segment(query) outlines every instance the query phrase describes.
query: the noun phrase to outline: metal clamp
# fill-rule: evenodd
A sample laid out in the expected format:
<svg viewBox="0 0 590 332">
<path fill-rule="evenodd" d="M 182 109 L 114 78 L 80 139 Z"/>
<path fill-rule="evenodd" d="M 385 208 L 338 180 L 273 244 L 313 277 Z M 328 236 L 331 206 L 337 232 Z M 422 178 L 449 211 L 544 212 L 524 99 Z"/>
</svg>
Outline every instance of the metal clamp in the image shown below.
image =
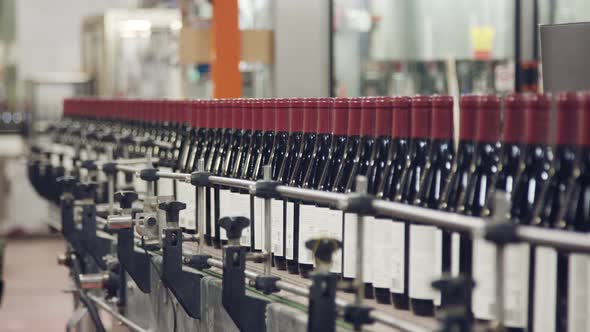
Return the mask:
<svg viewBox="0 0 590 332">
<path fill-rule="evenodd" d="M 337 310 L 335 300 L 338 287 L 338 275 L 329 272 L 332 264 L 333 254 L 342 247 L 342 243 L 335 239 L 322 239 L 316 239 L 308 240 L 305 244 L 308 249 L 312 250 L 316 263 L 316 270 L 311 274 L 312 284 L 310 288 L 309 299 L 309 306 L 308 331 L 326 331 L 330 332 L 335 331 Z"/>
<path fill-rule="evenodd" d="M 269 180 L 259 180 L 252 186 L 250 190 L 250 194 L 254 195 L 254 196 L 266 199 L 282 199 L 276 188 L 281 184 L 277 181 Z"/>
<path fill-rule="evenodd" d="M 122 223 L 117 223 L 117 256 L 123 268 L 131 277 L 141 291 L 145 293 L 150 293 L 151 289 L 150 258 L 146 253 L 135 252 L 133 222 L 129 222 L 128 227 L 122 227 Z M 122 210 L 130 210 L 133 201 L 137 200 L 137 193 L 130 191 L 120 191 L 115 194 L 115 200 L 119 202 Z M 113 218 L 109 217 L 109 221 Z M 129 216 L 131 221 L 132 216 Z"/>
<path fill-rule="evenodd" d="M 239 240 L 243 229 L 249 225 L 249 219 L 242 217 L 225 217 L 220 220 L 220 224 L 226 231 L 228 239 L 228 245 L 224 247 L 223 260 L 222 299 L 223 306 L 239 329 L 242 332 L 266 331 L 265 316 L 266 318 L 266 306 L 269 302 L 260 298 L 247 296 L 245 286 L 245 273 L 247 249 L 239 245 Z"/>
<path fill-rule="evenodd" d="M 450 332 L 454 331 L 461 332 L 468 332 L 472 331 L 472 321 L 469 306 L 471 296 L 471 292 L 475 284 L 472 279 L 464 277 L 450 277 L 446 276 L 438 280 L 432 282 L 432 287 L 441 292 L 441 297 L 447 299 L 441 311 L 437 316 L 440 324 L 438 331 L 445 332 Z"/>
<path fill-rule="evenodd" d="M 211 185 L 210 179 L 211 173 L 204 171 L 199 171 L 191 173 L 190 182 L 193 185 L 197 187 L 206 187 Z"/>
<path fill-rule="evenodd" d="M 364 193 L 360 193 L 356 192 L 348 195 L 346 201 L 340 202 L 338 207 L 342 209 L 343 211 L 360 215 L 376 215 L 377 213 L 373 206 L 374 196 Z"/>
</svg>

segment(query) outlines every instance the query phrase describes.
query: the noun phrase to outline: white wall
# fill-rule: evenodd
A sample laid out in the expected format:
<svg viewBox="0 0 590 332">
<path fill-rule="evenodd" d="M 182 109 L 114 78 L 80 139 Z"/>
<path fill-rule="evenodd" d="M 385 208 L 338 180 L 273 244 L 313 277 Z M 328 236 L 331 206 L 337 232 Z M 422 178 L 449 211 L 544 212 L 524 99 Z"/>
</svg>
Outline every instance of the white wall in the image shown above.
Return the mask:
<svg viewBox="0 0 590 332">
<path fill-rule="evenodd" d="M 16 5 L 16 37 L 19 80 L 23 80 L 36 73 L 52 71 L 80 71 L 80 35 L 82 19 L 86 16 L 97 14 L 109 8 L 131 8 L 136 6 L 139 0 L 55 0 L 51 1 L 43 0 L 17 0 Z"/>
</svg>

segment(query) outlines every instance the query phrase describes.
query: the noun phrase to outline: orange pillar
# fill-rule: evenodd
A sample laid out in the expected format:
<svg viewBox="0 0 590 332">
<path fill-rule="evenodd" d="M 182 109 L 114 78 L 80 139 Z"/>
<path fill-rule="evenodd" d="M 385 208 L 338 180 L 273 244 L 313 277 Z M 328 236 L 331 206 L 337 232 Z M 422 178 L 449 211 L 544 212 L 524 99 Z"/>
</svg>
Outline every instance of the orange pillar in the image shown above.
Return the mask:
<svg viewBox="0 0 590 332">
<path fill-rule="evenodd" d="M 239 70 L 239 65 L 241 48 L 238 21 L 238 0 L 214 0 L 213 5 L 212 30 L 212 61 L 211 66 L 213 85 L 213 98 L 230 98 L 241 97 L 242 93 L 242 87 L 241 76 Z"/>
</svg>

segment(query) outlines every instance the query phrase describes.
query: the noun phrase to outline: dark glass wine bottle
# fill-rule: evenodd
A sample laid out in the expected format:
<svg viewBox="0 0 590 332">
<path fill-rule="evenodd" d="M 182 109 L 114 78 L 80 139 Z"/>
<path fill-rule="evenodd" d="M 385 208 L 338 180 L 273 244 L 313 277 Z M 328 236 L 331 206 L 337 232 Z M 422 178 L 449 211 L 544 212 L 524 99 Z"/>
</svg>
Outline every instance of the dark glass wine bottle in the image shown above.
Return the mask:
<svg viewBox="0 0 590 332">
<path fill-rule="evenodd" d="M 316 145 L 317 136 L 318 106 L 317 99 L 313 98 L 304 98 L 303 125 L 303 136 L 298 158 L 295 163 L 289 185 L 293 187 L 302 187 L 304 184 L 305 176 L 311 162 Z M 313 268 L 313 263 L 301 241 L 301 234 L 307 232 L 307 229 L 301 230 L 301 212 L 300 207 L 301 201 L 295 201 L 293 208 L 293 232 L 294 256 L 297 261 L 299 274 L 307 278 L 309 271 Z M 307 214 L 302 217 L 307 218 Z"/>
<path fill-rule="evenodd" d="M 216 138 L 218 130 L 216 128 L 216 115 L 215 117 L 216 109 L 215 102 L 211 100 L 206 100 L 203 105 L 205 110 L 207 126 L 206 140 L 203 148 L 198 158 L 197 158 L 195 166 L 197 166 L 199 158 L 204 160 L 204 167 L 203 171 L 209 172 L 211 168 L 208 168 L 208 161 L 214 153 L 214 149 L 216 142 Z M 212 197 L 211 196 L 210 188 L 205 188 L 205 236 L 204 234 L 206 245 L 210 246 L 213 244 L 212 240 L 215 235 L 215 229 L 212 223 L 213 218 L 211 204 Z"/>
<path fill-rule="evenodd" d="M 462 212 L 461 199 L 464 195 L 469 179 L 473 165 L 475 152 L 475 139 L 477 120 L 477 109 L 479 101 L 478 96 L 474 95 L 465 95 L 460 98 L 460 108 L 459 143 L 457 148 L 457 152 L 449 182 L 444 190 L 444 196 L 442 200 L 440 209 L 449 212 Z M 460 267 L 459 250 L 451 249 L 461 247 L 460 241 L 464 242 L 463 247 L 468 245 L 469 238 L 443 230 L 442 233 L 442 269 L 443 273 L 451 273 L 455 275 L 468 272 Z"/>
<path fill-rule="evenodd" d="M 349 98 L 348 103 L 347 134 L 344 153 L 342 161 L 338 166 L 338 170 L 335 178 L 333 191 L 345 193 L 348 187 L 349 179 L 353 178 L 352 171 L 355 160 L 360 143 L 360 127 L 362 108 L 362 98 Z M 356 258 L 355 246 L 356 236 L 356 220 L 353 215 L 344 213 L 343 216 L 343 258 L 342 273 L 344 281 L 352 281 L 356 275 L 356 270 L 355 266 Z"/>
<path fill-rule="evenodd" d="M 243 178 L 249 180 L 257 180 L 256 165 L 256 160 L 258 159 L 258 155 L 261 154 L 264 135 L 263 118 L 263 103 L 261 99 L 253 99 L 251 102 L 252 125 L 253 131 L 249 148 L 244 163 Z M 260 250 L 260 243 L 257 244 L 255 240 L 258 238 L 257 231 L 257 227 L 255 212 L 255 200 L 254 196 L 250 196 L 250 214 L 251 226 L 245 229 L 249 231 L 251 247 L 252 250 Z"/>
<path fill-rule="evenodd" d="M 412 204 L 418 196 L 420 188 L 420 179 L 423 177 L 428 157 L 430 147 L 431 109 L 431 97 L 423 96 L 412 97 L 411 124 L 411 138 L 410 163 L 404 172 L 401 183 L 400 190 L 395 200 L 407 204 Z M 409 309 L 409 261 L 410 235 L 408 221 L 401 220 L 404 224 L 403 235 L 404 233 L 404 247 L 403 252 L 396 252 L 394 258 L 395 265 L 400 267 L 404 276 L 403 285 L 403 291 L 394 290 L 392 298 L 394 306 L 399 309 Z"/>
<path fill-rule="evenodd" d="M 262 99 L 262 137 L 260 149 L 254 164 L 253 174 L 250 180 L 259 180 L 263 179 L 263 167 L 269 165 L 273 147 L 275 135 L 274 127 L 275 125 L 276 99 Z M 257 197 L 253 197 L 253 219 L 251 219 L 254 226 L 255 238 L 254 246 L 255 250 L 261 250 L 265 247 L 264 236 L 265 232 L 264 221 L 264 200 Z"/>
<path fill-rule="evenodd" d="M 290 137 L 289 129 L 290 125 L 290 100 L 285 98 L 276 99 L 276 109 L 274 129 L 275 134 L 274 145 L 271 152 L 270 162 L 271 168 L 271 176 L 273 180 L 285 185 L 287 184 L 284 164 L 288 156 Z M 275 267 L 280 270 L 287 270 L 284 252 L 285 240 L 286 209 L 287 203 L 285 200 L 272 200 L 272 228 L 271 241 Z"/>
<path fill-rule="evenodd" d="M 248 156 L 251 152 L 254 130 L 253 125 L 253 105 L 258 105 L 259 103 L 249 99 L 242 99 L 242 120 L 241 124 L 242 132 L 241 144 L 239 145 L 231 176 L 235 178 L 246 178 L 248 167 L 247 161 L 249 161 Z M 231 189 L 232 194 L 233 208 L 232 213 L 246 217 L 251 219 L 251 208 L 249 191 L 244 189 L 240 190 L 236 189 Z M 249 227 L 243 230 L 240 241 L 241 245 L 253 251 L 252 234 Z M 261 121 L 259 111 L 256 115 L 256 120 Z"/>
<path fill-rule="evenodd" d="M 384 192 L 382 183 L 385 178 L 385 171 L 391 163 L 392 149 L 393 107 L 394 99 L 389 97 L 380 97 L 375 99 L 376 108 L 375 113 L 375 122 L 373 134 L 375 138 L 374 152 L 366 174 L 368 181 L 368 193 L 374 195 L 378 198 L 383 199 Z M 365 222 L 370 223 L 371 239 L 367 244 L 371 247 L 368 251 L 371 257 L 368 268 L 372 271 L 371 275 L 375 297 L 378 303 L 387 304 L 391 303 L 390 287 L 392 278 L 388 270 L 391 270 L 391 266 L 388 262 L 388 257 L 391 253 L 387 247 L 386 242 L 390 241 L 389 237 L 391 220 L 377 216 L 376 218 L 366 217 Z"/>
<path fill-rule="evenodd" d="M 578 147 L 578 121 L 580 121 L 579 110 L 580 104 L 578 95 L 574 93 L 562 93 L 557 96 L 557 137 L 553 167 L 554 171 L 542 196 L 537 215 L 534 220 L 534 224 L 540 227 L 568 230 L 569 226 L 562 217 L 569 211 L 575 211 L 575 208 L 567 209 L 567 197 L 570 190 L 575 187 L 573 180 L 576 167 Z M 535 248 L 534 294 L 531 304 L 533 311 L 532 325 L 534 330 L 568 331 L 568 314 L 575 315 L 577 308 L 574 307 L 571 313 L 568 312 L 568 296 L 569 260 L 575 261 L 579 257 L 575 254 L 570 254 L 547 247 L 541 246 Z M 575 325 L 576 319 L 572 319 L 571 331 L 585 330 L 586 326 Z M 572 267 L 572 271 L 577 271 L 576 267 Z M 571 299 L 575 301 L 576 296 Z"/>
<path fill-rule="evenodd" d="M 453 140 L 453 99 L 449 96 L 433 96 L 432 101 L 430 140 L 430 150 L 427 164 L 421 179 L 420 189 L 417 198 L 413 204 L 432 209 L 438 209 L 441 201 L 444 188 L 451 174 L 455 152 Z M 440 305 L 440 294 L 431 287 L 431 282 L 440 277 L 442 270 L 442 233 L 437 227 L 415 224 L 410 224 L 409 269 L 409 288 L 410 306 L 415 315 L 426 316 L 434 316 L 434 304 Z"/>
<path fill-rule="evenodd" d="M 360 132 L 359 131 L 360 140 L 356 150 L 352 165 L 351 173 L 346 186 L 345 192 L 350 192 L 356 190 L 356 183 L 355 181 L 357 176 L 366 176 L 373 161 L 376 153 L 376 138 L 374 135 L 377 98 L 363 98 L 361 105 Z M 371 237 L 374 218 L 369 217 L 365 219 L 365 236 L 363 240 L 364 245 L 363 270 L 364 293 L 366 298 L 370 299 L 374 298 L 374 291 L 372 281 L 373 277 L 372 262 L 372 246 Z M 353 227 L 349 229 L 347 239 L 353 241 L 358 241 L 356 230 L 356 217 L 350 214 L 344 214 L 345 223 L 352 224 L 348 219 L 352 219 Z M 374 188 L 374 183 L 367 182 L 368 191 Z"/>
<path fill-rule="evenodd" d="M 474 169 L 469 179 L 461 204 L 461 211 L 465 214 L 480 217 L 491 217 L 491 212 L 489 204 L 497 180 L 500 164 L 499 150 L 500 118 L 500 101 L 498 97 L 491 95 L 480 97 L 477 115 L 476 136 L 476 153 L 474 163 Z M 479 239 L 473 240 L 466 238 L 461 238 L 459 246 L 459 264 L 464 275 L 476 279 L 477 284 L 482 286 L 474 291 L 476 302 L 481 302 L 480 295 L 486 292 L 489 288 L 483 287 L 486 282 L 481 278 L 479 272 L 490 266 L 495 256 L 489 256 L 489 244 Z M 471 309 L 471 299 L 468 304 Z M 488 277 L 484 274 L 483 278 Z"/>
<path fill-rule="evenodd" d="M 290 108 L 289 137 L 289 146 L 287 150 L 287 155 L 281 167 L 283 169 L 283 176 L 280 182 L 291 185 L 291 181 L 294 177 L 295 166 L 302 156 L 303 152 L 302 148 L 304 140 L 303 128 L 304 104 L 304 99 L 300 98 L 293 98 L 290 102 L 291 110 Z M 284 234 L 285 242 L 285 255 L 287 266 L 287 271 L 292 274 L 299 274 L 297 259 L 298 252 L 297 247 L 298 233 L 297 235 L 298 228 L 295 224 L 295 212 L 300 213 L 295 210 L 296 200 L 287 200 L 285 215 L 285 230 Z"/>
<path fill-rule="evenodd" d="M 512 221 L 518 224 L 531 225 L 534 221 L 535 215 L 540 204 L 540 198 L 548 184 L 548 180 L 552 171 L 553 153 L 549 146 L 550 118 L 551 99 L 548 95 L 538 94 L 533 96 L 525 102 L 525 143 L 524 168 L 518 177 L 513 192 L 510 213 Z M 520 244 L 508 249 L 510 257 L 507 261 L 507 269 L 513 269 L 527 271 L 529 273 L 520 273 L 517 277 L 509 278 L 505 281 L 508 297 L 506 303 L 516 303 L 519 305 L 509 306 L 505 309 L 507 314 L 505 325 L 515 331 L 521 331 L 532 325 L 532 305 L 533 293 L 535 262 L 535 249 L 525 244 Z"/>
<path fill-rule="evenodd" d="M 587 235 L 590 231 L 590 174 L 590 94 L 586 92 L 582 97 L 582 107 L 578 120 L 578 131 L 576 143 L 579 147 L 579 170 L 567 188 L 568 194 L 565 199 L 566 203 L 562 211 L 563 217 L 558 223 L 568 230 Z M 588 256 L 571 253 L 567 261 L 567 278 L 561 282 L 558 277 L 558 289 L 567 289 L 567 310 L 562 310 L 563 316 L 558 316 L 559 320 L 567 319 L 566 331 L 582 331 L 587 328 L 589 318 L 588 314 L 589 296 L 588 289 L 590 281 Z M 558 322 L 558 330 L 566 324 Z M 558 268 L 558 275 L 564 272 Z M 577 126 L 572 124 L 569 129 Z"/>
<path fill-rule="evenodd" d="M 223 172 L 223 165 L 230 152 L 230 145 L 232 141 L 233 134 L 232 123 L 232 107 L 233 101 L 230 99 L 222 99 L 218 101 L 220 107 L 217 109 L 218 115 L 221 115 L 221 139 L 212 165 L 211 174 L 221 176 Z M 219 185 L 212 186 L 214 198 L 213 202 L 214 206 L 215 233 L 216 231 L 215 243 L 219 243 L 220 246 L 224 244 L 227 240 L 225 230 L 220 228 L 219 221 L 223 213 L 225 214 L 232 210 L 228 206 L 230 203 L 228 195 L 229 192 L 227 188 Z"/>
</svg>

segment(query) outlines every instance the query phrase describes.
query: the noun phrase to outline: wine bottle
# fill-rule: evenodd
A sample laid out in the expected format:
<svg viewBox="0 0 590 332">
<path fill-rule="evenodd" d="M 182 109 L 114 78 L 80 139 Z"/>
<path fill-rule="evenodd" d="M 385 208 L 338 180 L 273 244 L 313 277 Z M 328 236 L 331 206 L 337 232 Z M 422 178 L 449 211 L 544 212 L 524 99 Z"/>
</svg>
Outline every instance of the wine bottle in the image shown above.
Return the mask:
<svg viewBox="0 0 590 332">
<path fill-rule="evenodd" d="M 223 166 L 227 157 L 230 153 L 230 146 L 233 137 L 232 120 L 232 107 L 233 101 L 230 99 L 223 99 L 219 101 L 220 103 L 220 109 L 216 110 L 221 113 L 221 138 L 212 167 L 211 174 L 220 176 L 223 175 Z M 216 229 L 216 238 L 220 245 L 224 245 L 227 240 L 226 231 L 219 226 L 219 221 L 223 214 L 231 213 L 231 209 L 228 189 L 229 188 L 217 185 L 213 186 L 214 202 L 214 214 Z"/>
<path fill-rule="evenodd" d="M 473 171 L 469 179 L 461 204 L 462 213 L 473 216 L 489 218 L 491 216 L 490 197 L 494 190 L 498 175 L 500 164 L 499 150 L 500 118 L 500 101 L 498 97 L 490 95 L 480 97 L 477 114 L 476 137 L 476 152 Z M 489 294 L 489 290 L 494 287 L 490 283 L 494 271 L 489 271 L 495 258 L 495 249 L 492 245 L 481 239 L 472 240 L 462 235 L 459 251 L 459 264 L 464 275 L 475 279 L 478 286 L 473 292 L 473 299 L 474 307 L 483 307 L 487 309 L 492 307 L 495 294 Z M 480 319 L 484 318 L 476 312 L 476 318 Z M 471 299 L 468 304 L 471 309 Z"/>
<path fill-rule="evenodd" d="M 383 187 L 382 183 L 385 179 L 385 174 L 387 167 L 391 164 L 392 152 L 393 98 L 387 97 L 380 97 L 375 100 L 376 105 L 374 133 L 375 141 L 374 156 L 367 172 L 368 184 L 368 193 L 374 195 L 379 199 L 383 199 Z M 387 304 L 391 303 L 390 287 L 392 278 L 390 273 L 386 270 L 391 270 L 391 266 L 388 261 L 391 251 L 388 250 L 386 243 L 390 241 L 389 236 L 391 232 L 391 220 L 384 218 L 379 218 L 365 217 L 371 225 L 371 241 L 367 241 L 372 250 L 367 251 L 371 254 L 370 266 L 375 297 L 378 303 Z"/>
<path fill-rule="evenodd" d="M 290 100 L 289 129 L 289 145 L 286 157 L 281 167 L 283 169 L 283 176 L 280 182 L 291 185 L 291 181 L 294 177 L 295 166 L 302 156 L 303 152 L 302 148 L 304 140 L 303 128 L 304 104 L 304 99 L 300 98 L 294 98 Z M 294 224 L 296 200 L 288 199 L 286 204 L 285 219 L 285 230 L 284 234 L 285 242 L 285 255 L 287 267 L 287 271 L 291 274 L 299 274 L 299 270 L 297 261 L 298 253 L 297 242 L 298 244 L 298 225 Z"/>
<path fill-rule="evenodd" d="M 264 137 L 263 116 L 262 99 L 252 99 L 251 104 L 252 125 L 253 131 L 249 148 L 245 159 L 244 170 L 242 175 L 244 179 L 251 180 L 256 180 L 258 175 L 256 171 L 256 161 L 262 150 L 263 139 Z M 254 196 L 250 196 L 250 214 L 251 226 L 245 229 L 249 230 L 251 249 L 255 251 L 262 249 L 259 236 L 256 234 L 258 230 L 255 212 L 255 200 Z"/>
<path fill-rule="evenodd" d="M 449 96 L 433 96 L 432 105 L 430 136 L 430 150 L 428 160 L 422 178 L 417 198 L 413 203 L 420 206 L 436 210 L 440 204 L 445 186 L 451 173 L 455 152 L 453 140 L 453 99 Z M 433 289 L 430 285 L 432 281 L 440 277 L 442 272 L 442 233 L 437 227 L 415 224 L 410 224 L 409 269 L 409 288 L 410 306 L 415 315 L 426 316 L 434 316 L 434 305 L 440 305 L 440 294 Z"/>
<path fill-rule="evenodd" d="M 295 187 L 303 187 L 306 173 L 312 160 L 314 151 L 316 147 L 318 107 L 317 99 L 313 98 L 304 98 L 303 125 L 303 136 L 298 158 L 295 163 L 289 185 Z M 302 210 L 300 209 L 301 201 L 295 201 L 293 208 L 293 234 L 294 254 L 296 258 L 300 275 L 306 278 L 313 267 L 313 262 L 311 256 L 301 243 L 301 236 L 306 234 L 309 230 L 302 228 L 301 218 L 314 220 L 313 209 L 308 209 L 305 205 Z M 311 211 L 311 215 L 305 212 Z"/>
<path fill-rule="evenodd" d="M 575 210 L 575 208 L 565 210 L 567 201 L 568 191 L 575 186 L 572 182 L 576 166 L 578 129 L 579 113 L 579 99 L 576 93 L 562 93 L 557 96 L 557 137 L 553 167 L 554 171 L 541 198 L 537 215 L 533 220 L 535 225 L 545 228 L 557 228 L 567 230 L 571 226 L 563 222 L 564 213 Z M 568 331 L 568 273 L 569 267 L 568 254 L 548 247 L 539 246 L 535 248 L 534 295 L 531 304 L 533 308 L 533 327 L 535 331 Z M 584 330 L 586 326 L 575 325 L 576 319 L 574 319 L 570 331 L 577 331 Z M 579 257 L 575 254 L 570 254 L 569 259 L 574 262 Z M 578 309 L 575 305 L 572 309 L 574 314 Z M 580 256 L 581 261 L 587 260 L 585 256 Z M 576 271 L 576 267 L 572 267 L 572 271 Z M 575 226 L 576 220 L 572 220 Z"/>
<path fill-rule="evenodd" d="M 355 160 L 360 143 L 360 127 L 362 108 L 362 98 L 349 98 L 348 101 L 347 135 L 345 148 L 343 157 L 338 169 L 336 177 L 334 181 L 334 191 L 342 193 L 345 193 L 347 189 L 350 190 L 349 181 L 353 176 L 352 172 Z M 344 281 L 352 281 L 356 275 L 356 270 L 355 266 L 356 258 L 355 244 L 356 240 L 356 218 L 351 214 L 343 213 L 343 261 L 342 272 Z"/>
<path fill-rule="evenodd" d="M 263 115 L 262 120 L 262 137 L 260 149 L 254 164 L 253 174 L 251 180 L 259 180 L 263 179 L 263 167 L 269 164 L 272 153 L 275 135 L 274 129 L 275 123 L 276 101 L 275 99 L 262 99 L 262 111 Z M 254 240 L 255 238 L 254 246 L 255 250 L 261 250 L 265 248 L 264 205 L 264 200 L 261 198 L 253 197 L 253 222 L 255 234 Z"/>
<path fill-rule="evenodd" d="M 396 198 L 397 201 L 407 204 L 412 204 L 418 196 L 420 188 L 420 180 L 423 176 L 427 162 L 430 147 L 431 109 L 432 105 L 430 97 L 424 96 L 412 97 L 411 124 L 411 140 L 410 163 L 404 172 L 399 192 Z M 396 252 L 394 258 L 394 265 L 400 267 L 404 276 L 403 291 L 394 290 L 392 299 L 395 307 L 399 309 L 409 309 L 409 273 L 410 235 L 408 221 L 402 220 L 404 224 L 404 248 L 403 252 Z"/>
<path fill-rule="evenodd" d="M 274 129 L 275 134 L 274 145 L 271 152 L 270 162 L 271 168 L 271 176 L 273 180 L 278 182 L 283 185 L 287 185 L 287 180 L 285 176 L 286 167 L 284 167 L 285 160 L 288 158 L 288 154 L 290 143 L 290 135 L 289 131 L 290 123 L 290 100 L 285 98 L 276 99 L 276 109 Z M 284 232 L 286 224 L 286 209 L 287 204 L 286 200 L 280 200 L 272 199 L 272 235 L 272 250 L 275 267 L 280 270 L 287 270 L 284 250 L 285 244 Z"/>
<path fill-rule="evenodd" d="M 192 114 L 193 115 L 192 103 L 189 101 L 184 101 L 182 104 L 182 121 L 179 125 L 178 133 L 179 141 L 181 141 L 176 143 L 177 153 L 175 153 L 177 160 L 173 169 L 176 172 L 185 172 L 189 153 L 191 145 L 194 143 L 195 129 L 193 126 Z M 195 210 L 196 212 L 195 189 L 191 184 L 184 181 L 176 180 L 174 184 L 175 199 L 186 203 L 185 214 L 181 211 L 179 215 L 179 226 L 183 232 L 188 230 L 188 224 L 190 219 L 196 217 Z"/>
<path fill-rule="evenodd" d="M 568 230 L 587 235 L 590 231 L 590 210 L 587 205 L 590 200 L 590 94 L 585 93 L 582 98 L 582 109 L 579 115 L 577 144 L 580 148 L 579 152 L 579 170 L 570 184 L 563 213 L 563 220 L 558 221 Z M 589 325 L 590 303 L 590 297 L 588 291 L 588 287 L 590 276 L 590 263 L 587 256 L 571 253 L 567 261 L 567 278 L 558 284 L 558 289 L 567 289 L 567 302 L 559 305 L 567 305 L 567 315 L 563 309 L 561 319 L 567 319 L 567 330 L 562 330 L 570 332 L 587 330 Z M 565 271 L 558 268 L 559 276 Z M 568 129 L 576 127 L 572 124 Z M 565 324 L 559 323 L 560 328 Z M 567 283 L 566 287 L 560 283 Z"/>
<path fill-rule="evenodd" d="M 181 104 L 175 100 L 162 101 L 161 106 L 163 110 L 165 122 L 165 132 L 160 143 L 166 146 L 161 148 L 160 153 L 161 158 L 158 162 L 158 168 L 160 171 L 170 173 L 174 171 L 173 166 L 173 157 L 178 131 L 179 113 Z M 156 183 L 158 197 L 159 196 L 168 196 L 175 200 L 174 183 L 173 179 L 161 178 Z"/>
<path fill-rule="evenodd" d="M 377 103 L 377 98 L 363 98 L 361 105 L 360 130 L 359 133 L 360 140 L 353 159 L 351 173 L 346 186 L 345 192 L 350 192 L 356 190 L 356 185 L 355 180 L 357 176 L 367 176 L 369 169 L 374 162 L 374 158 L 376 153 L 376 137 L 374 136 L 376 111 Z M 372 281 L 373 277 L 372 262 L 373 257 L 371 236 L 374 219 L 373 217 L 366 217 L 364 221 L 365 236 L 363 240 L 364 247 L 363 264 L 363 277 L 365 298 L 371 299 L 374 298 L 374 291 Z M 356 230 L 356 216 L 349 214 L 344 214 L 345 224 L 354 225 L 347 230 L 347 245 L 358 241 Z M 367 181 L 368 193 L 374 194 L 374 183 Z M 354 257 L 355 262 L 358 258 Z"/>
<path fill-rule="evenodd" d="M 203 171 L 207 172 L 211 171 L 208 167 L 208 161 L 214 153 L 214 148 L 216 144 L 216 138 L 218 130 L 216 128 L 216 116 L 215 118 L 216 109 L 215 102 L 211 100 L 206 100 L 203 105 L 206 116 L 207 130 L 206 137 L 202 151 L 198 157 L 194 166 L 198 166 L 198 160 L 203 159 L 204 161 L 204 167 Z M 212 217 L 213 210 L 211 207 L 212 198 L 209 186 L 205 190 L 205 232 L 204 236 L 206 245 L 210 246 L 213 244 L 212 240 L 215 235 L 215 228 L 212 224 L 213 216 Z"/>
<path fill-rule="evenodd" d="M 451 176 L 444 192 L 444 196 L 441 201 L 441 205 L 440 209 L 449 212 L 462 212 L 461 200 L 468 184 L 474 160 L 475 150 L 475 139 L 477 120 L 477 109 L 479 101 L 478 96 L 474 95 L 465 95 L 460 98 L 460 115 L 459 142 Z M 470 238 L 443 230 L 442 233 L 442 269 L 443 273 L 452 273 L 454 276 L 460 273 L 467 274 L 466 266 L 460 267 L 460 253 L 461 241 L 464 247 L 468 246 Z"/>
<path fill-rule="evenodd" d="M 253 103 L 253 100 L 247 99 L 242 99 L 242 123 L 241 121 L 242 134 L 241 142 L 238 148 L 238 151 L 231 176 L 235 178 L 246 178 L 248 167 L 248 157 L 251 152 L 254 129 L 252 124 L 254 119 L 253 106 L 258 104 L 258 102 Z M 232 189 L 233 213 L 239 215 L 250 218 L 251 214 L 250 196 L 248 190 Z M 242 231 L 242 236 L 239 243 L 250 250 L 253 250 L 252 234 L 249 226 Z M 256 120 L 260 122 L 259 113 L 256 113 Z"/>
<path fill-rule="evenodd" d="M 552 170 L 553 153 L 548 143 L 551 101 L 549 95 L 537 94 L 525 102 L 525 143 L 524 168 L 520 174 L 513 191 L 510 213 L 512 221 L 518 224 L 531 225 L 535 217 L 535 212 L 539 208 L 540 198 L 546 187 Z M 506 267 L 508 275 L 512 271 L 528 271 L 528 273 L 513 273 L 511 278 L 506 278 L 507 302 L 505 326 L 517 331 L 527 329 L 527 326 L 532 326 L 532 310 L 533 283 L 535 267 L 535 249 L 527 244 L 508 246 Z M 511 302 L 519 305 L 510 306 Z"/>
</svg>

